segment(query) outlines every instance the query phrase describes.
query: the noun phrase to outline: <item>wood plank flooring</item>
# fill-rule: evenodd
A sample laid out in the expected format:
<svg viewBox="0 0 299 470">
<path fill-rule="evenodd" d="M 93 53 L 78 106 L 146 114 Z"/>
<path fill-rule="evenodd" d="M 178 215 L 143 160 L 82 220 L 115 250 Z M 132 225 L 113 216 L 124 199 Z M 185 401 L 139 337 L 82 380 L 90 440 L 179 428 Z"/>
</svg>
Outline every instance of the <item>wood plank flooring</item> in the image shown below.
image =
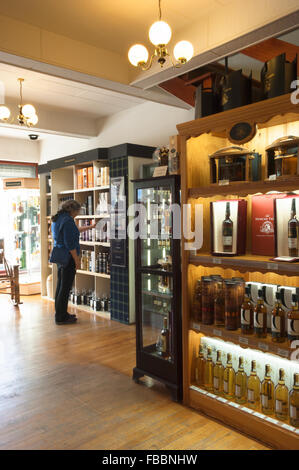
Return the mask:
<svg viewBox="0 0 299 470">
<path fill-rule="evenodd" d="M 53 303 L 43 300 L 38 296 L 23 298 L 24 304 L 17 310 L 10 304 L 7 296 L 0 295 L 0 449 L 121 449 L 179 449 L 212 449 L 259 450 L 267 447 L 207 418 L 195 411 L 173 402 L 164 387 L 148 378 L 139 386 L 131 380 L 132 369 L 135 364 L 135 328 L 80 312 L 78 325 L 56 326 L 53 320 Z"/>
</svg>

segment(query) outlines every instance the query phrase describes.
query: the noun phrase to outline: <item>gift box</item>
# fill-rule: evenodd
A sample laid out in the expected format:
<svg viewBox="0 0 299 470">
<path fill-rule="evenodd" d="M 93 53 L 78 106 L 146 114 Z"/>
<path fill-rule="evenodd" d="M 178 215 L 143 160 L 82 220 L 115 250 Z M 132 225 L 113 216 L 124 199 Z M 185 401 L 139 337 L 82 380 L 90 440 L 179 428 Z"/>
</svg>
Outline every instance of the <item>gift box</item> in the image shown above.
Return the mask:
<svg viewBox="0 0 299 470">
<path fill-rule="evenodd" d="M 232 181 L 256 181 L 261 179 L 261 155 L 257 153 L 251 152 L 247 149 L 237 146 L 231 146 L 220 149 L 213 154 L 209 156 L 210 166 L 210 180 L 211 184 L 218 183 L 223 180 Z"/>
<path fill-rule="evenodd" d="M 247 200 L 235 199 L 237 200 L 223 200 L 210 203 L 211 221 L 211 250 L 213 255 L 226 256 L 232 256 L 245 254 L 246 250 L 246 233 L 247 211 Z"/>
<path fill-rule="evenodd" d="M 288 195 L 283 198 L 276 198 L 274 201 L 275 229 L 275 253 L 276 257 L 275 260 L 288 261 L 299 261 L 299 221 L 296 214 L 299 214 L 299 196 L 294 194 L 295 195 Z"/>
<path fill-rule="evenodd" d="M 267 177 L 293 176 L 299 174 L 299 137 L 295 136 L 286 136 L 278 139 L 266 148 L 266 173 Z"/>
<path fill-rule="evenodd" d="M 278 194 L 264 195 L 252 196 L 252 250 L 252 254 L 267 256 L 275 256 L 275 235 L 274 212 L 274 200 L 277 198 L 282 198 L 286 196 L 283 194 Z"/>
</svg>

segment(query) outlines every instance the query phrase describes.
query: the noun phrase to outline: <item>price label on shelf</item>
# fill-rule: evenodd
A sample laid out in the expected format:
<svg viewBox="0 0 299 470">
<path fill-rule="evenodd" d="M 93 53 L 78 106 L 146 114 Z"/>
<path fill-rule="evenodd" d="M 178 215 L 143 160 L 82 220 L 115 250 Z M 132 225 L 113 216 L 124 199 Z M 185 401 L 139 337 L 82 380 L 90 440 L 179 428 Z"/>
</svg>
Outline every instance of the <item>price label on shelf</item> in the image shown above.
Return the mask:
<svg viewBox="0 0 299 470">
<path fill-rule="evenodd" d="M 281 427 L 286 429 L 292 432 L 293 432 L 297 429 L 296 428 L 284 423 L 285 424 L 281 424 Z"/>
<path fill-rule="evenodd" d="M 262 414 L 258 412 L 254 412 L 253 415 L 263 419 L 265 419 L 265 415 Z"/>
<path fill-rule="evenodd" d="M 277 351 L 278 354 L 284 357 L 288 358 L 289 355 L 289 351 L 287 350 L 282 349 L 278 348 Z"/>
<path fill-rule="evenodd" d="M 230 405 L 236 408 L 240 408 L 240 405 L 236 403 L 232 402 L 229 402 Z"/>
<path fill-rule="evenodd" d="M 278 264 L 274 263 L 267 263 L 267 268 L 268 270 L 272 270 L 275 271 L 279 269 L 279 268 Z"/>
<path fill-rule="evenodd" d="M 267 421 L 277 425 L 278 423 L 279 425 L 279 421 L 275 419 L 268 417 L 267 416 L 266 421 Z"/>
<path fill-rule="evenodd" d="M 245 338 L 241 336 L 239 337 L 239 341 L 241 344 L 245 344 L 248 345 L 249 343 L 249 342 L 248 338 Z"/>
<path fill-rule="evenodd" d="M 215 264 L 220 265 L 221 263 L 221 259 L 216 257 L 214 257 L 213 260 L 213 264 Z"/>
<path fill-rule="evenodd" d="M 222 186 L 229 185 L 229 180 L 225 179 L 227 180 L 219 180 L 219 186 Z"/>
<path fill-rule="evenodd" d="M 194 323 L 193 324 L 193 329 L 195 329 L 199 331 L 201 330 L 200 324 Z"/>
<path fill-rule="evenodd" d="M 269 346 L 265 343 L 261 342 L 258 343 L 258 348 L 264 350 L 264 351 L 268 351 L 269 350 Z"/>
<path fill-rule="evenodd" d="M 217 336 L 222 336 L 222 331 L 217 329 L 213 329 L 213 334 Z"/>
</svg>

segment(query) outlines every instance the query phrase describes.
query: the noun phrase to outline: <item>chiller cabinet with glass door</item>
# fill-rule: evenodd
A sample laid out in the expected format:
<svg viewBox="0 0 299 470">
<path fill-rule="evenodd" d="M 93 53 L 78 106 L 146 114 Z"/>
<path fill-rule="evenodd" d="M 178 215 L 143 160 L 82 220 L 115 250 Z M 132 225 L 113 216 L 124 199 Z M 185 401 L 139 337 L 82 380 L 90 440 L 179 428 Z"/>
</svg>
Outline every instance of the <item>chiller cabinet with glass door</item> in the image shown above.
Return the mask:
<svg viewBox="0 0 299 470">
<path fill-rule="evenodd" d="M 169 389 L 175 401 L 181 401 L 182 385 L 181 321 L 181 271 L 180 248 L 180 181 L 179 176 L 168 176 L 139 180 L 135 180 L 135 202 L 139 208 L 138 212 L 140 217 L 137 227 L 139 234 L 135 242 L 136 312 L 136 366 L 133 371 L 133 379 L 137 381 L 144 376 L 149 376 L 164 383 Z"/>
</svg>

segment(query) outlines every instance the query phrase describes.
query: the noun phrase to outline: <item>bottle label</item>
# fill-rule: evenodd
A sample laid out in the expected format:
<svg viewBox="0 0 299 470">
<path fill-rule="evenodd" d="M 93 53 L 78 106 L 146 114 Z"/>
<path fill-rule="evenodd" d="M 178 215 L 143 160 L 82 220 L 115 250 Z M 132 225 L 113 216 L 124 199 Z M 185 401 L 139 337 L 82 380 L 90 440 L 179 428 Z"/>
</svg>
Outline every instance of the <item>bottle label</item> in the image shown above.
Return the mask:
<svg viewBox="0 0 299 470">
<path fill-rule="evenodd" d="M 223 388 L 225 393 L 228 393 L 228 381 L 223 380 L 225 381 L 223 383 Z"/>
<path fill-rule="evenodd" d="M 281 413 L 282 413 L 283 407 L 283 402 L 280 400 L 276 399 L 275 404 L 275 408 L 276 412 Z"/>
<path fill-rule="evenodd" d="M 296 406 L 290 405 L 290 417 L 294 419 L 297 419 L 299 416 L 299 408 L 294 407 Z"/>
<path fill-rule="evenodd" d="M 294 249 L 292 248 L 297 248 L 297 237 L 295 232 L 295 237 L 293 238 L 288 238 L 288 248 Z"/>
<path fill-rule="evenodd" d="M 255 313 L 254 318 L 254 327 L 259 328 L 263 328 L 263 322 L 264 314 L 260 313 Z"/>
<path fill-rule="evenodd" d="M 293 336 L 299 336 L 299 320 L 289 319 L 288 320 L 288 335 Z"/>
<path fill-rule="evenodd" d="M 272 332 L 279 333 L 281 332 L 281 318 L 277 316 L 273 315 L 272 316 Z"/>
<path fill-rule="evenodd" d="M 254 399 L 254 390 L 248 389 L 248 402 L 254 403 L 252 402 L 256 401 Z"/>
<path fill-rule="evenodd" d="M 268 408 L 268 396 L 263 394 L 261 396 L 262 405 L 264 408 Z"/>
<path fill-rule="evenodd" d="M 214 389 L 217 390 L 219 389 L 219 379 L 218 377 L 214 377 L 213 381 Z"/>
<path fill-rule="evenodd" d="M 231 246 L 232 244 L 232 236 L 223 236 L 223 245 L 226 246 Z"/>
<path fill-rule="evenodd" d="M 241 309 L 241 324 L 244 325 L 250 325 L 250 310 Z"/>
<path fill-rule="evenodd" d="M 235 393 L 236 397 L 241 397 L 241 386 L 236 384 L 235 387 Z"/>
</svg>

